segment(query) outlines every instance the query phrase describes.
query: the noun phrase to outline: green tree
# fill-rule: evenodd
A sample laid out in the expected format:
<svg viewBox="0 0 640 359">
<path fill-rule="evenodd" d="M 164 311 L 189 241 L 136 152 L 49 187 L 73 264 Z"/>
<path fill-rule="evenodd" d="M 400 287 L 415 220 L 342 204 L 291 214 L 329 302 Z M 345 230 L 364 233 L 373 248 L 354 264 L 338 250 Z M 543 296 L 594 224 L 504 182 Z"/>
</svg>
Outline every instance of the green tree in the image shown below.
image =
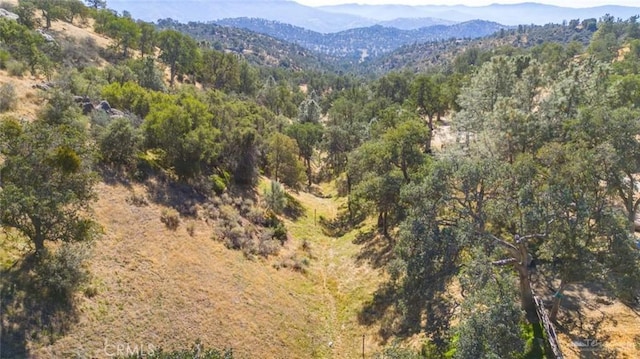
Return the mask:
<svg viewBox="0 0 640 359">
<path fill-rule="evenodd" d="M 298 109 L 298 121 L 302 123 L 319 123 L 321 115 L 321 109 L 317 101 L 312 98 L 309 98 L 302 101 Z"/>
<path fill-rule="evenodd" d="M 303 159 L 305 164 L 307 177 L 307 183 L 309 187 L 312 185 L 312 158 L 316 149 L 322 138 L 323 132 L 323 128 L 321 124 L 312 122 L 298 122 L 285 129 L 288 135 L 296 140 L 299 150 L 299 154 Z"/>
<path fill-rule="evenodd" d="M 140 31 L 140 35 L 138 39 L 138 43 L 137 46 L 141 53 L 141 56 L 144 57 L 153 54 L 157 39 L 157 35 L 155 27 L 153 24 L 141 21 L 137 22 Z"/>
<path fill-rule="evenodd" d="M 257 88 L 258 74 L 256 69 L 250 66 L 247 61 L 241 61 L 240 66 L 240 78 L 239 91 L 244 94 L 248 96 L 253 96 L 257 93 Z"/>
<path fill-rule="evenodd" d="M 0 19 L 0 39 L 2 39 L 3 45 L 14 57 L 27 63 L 30 68 L 32 74 L 36 74 L 38 68 L 43 69 L 47 66 L 48 59 L 43 50 L 45 43 L 44 38 L 39 34 L 29 29 L 28 27 L 7 19 Z"/>
<path fill-rule="evenodd" d="M 200 79 L 203 83 L 216 89 L 228 92 L 237 91 L 240 86 L 240 65 L 236 57 L 231 54 L 227 54 L 213 50 L 205 50 L 202 54 L 199 73 Z"/>
<path fill-rule="evenodd" d="M 86 135 L 78 128 L 66 125 L 51 125 L 41 120 L 31 123 L 20 123 L 14 120 L 6 119 L 0 123 L 0 153 L 4 159 L 0 167 L 2 178 L 0 185 L 0 224 L 6 228 L 13 228 L 30 239 L 35 247 L 35 252 L 40 253 L 44 250 L 46 241 L 78 241 L 90 239 L 95 232 L 96 224 L 85 216 L 94 197 L 93 185 L 96 179 L 91 171 L 91 154 L 86 145 Z"/>
<path fill-rule="evenodd" d="M 266 206 L 267 208 L 277 214 L 281 214 L 285 208 L 287 199 L 285 190 L 279 182 L 275 181 L 270 181 L 270 188 L 265 190 L 263 194 L 265 198 Z"/>
<path fill-rule="evenodd" d="M 258 148 L 259 144 L 259 136 L 255 130 L 246 128 L 244 129 L 238 129 L 234 138 L 237 138 L 238 142 L 234 145 L 235 151 L 232 164 L 234 179 L 237 184 L 244 186 L 252 186 L 256 184 L 259 174 L 258 162 L 259 156 Z"/>
<path fill-rule="evenodd" d="M 173 87 L 175 78 L 177 74 L 183 74 L 195 69 L 199 54 L 199 50 L 196 42 L 190 37 L 175 30 L 164 30 L 158 34 L 158 45 L 161 51 L 159 58 L 170 67 L 170 86 Z"/>
<path fill-rule="evenodd" d="M 410 84 L 409 73 L 391 72 L 378 80 L 375 89 L 377 97 L 383 98 L 388 100 L 392 103 L 398 104 L 402 104 L 405 100 L 409 98 L 410 92 Z"/>
<path fill-rule="evenodd" d="M 460 315 L 460 321 L 455 330 L 456 339 L 454 343 L 455 353 L 453 357 L 457 359 L 476 358 L 516 358 L 524 352 L 525 344 L 520 324 L 523 319 L 522 310 L 514 303 L 513 299 L 517 294 L 512 278 L 503 273 L 495 273 L 484 258 L 476 256 L 480 261 L 470 264 L 460 280 L 466 284 L 464 289 L 465 293 L 471 293 L 464 300 Z"/>
<path fill-rule="evenodd" d="M 99 9 L 94 16 L 95 20 L 94 29 L 97 33 L 104 34 L 107 29 L 108 24 L 113 21 L 117 20 L 118 16 L 111 11 L 107 9 Z"/>
<path fill-rule="evenodd" d="M 40 10 L 42 16 L 45 20 L 46 28 L 49 29 L 52 21 L 64 19 L 68 17 L 69 10 L 64 1 L 48 0 L 28 0 L 32 2 L 37 10 Z"/>
<path fill-rule="evenodd" d="M 67 20 L 69 23 L 73 23 L 74 17 L 79 16 L 82 20 L 86 19 L 89 14 L 88 8 L 84 5 L 82 1 L 78 0 L 68 0 L 68 3 L 66 4 L 68 17 Z"/>
<path fill-rule="evenodd" d="M 335 176 L 346 170 L 349 153 L 356 149 L 362 142 L 365 138 L 366 132 L 366 122 L 360 120 L 359 115 L 361 104 L 346 97 L 340 97 L 333 102 L 328 114 L 328 121 L 325 131 L 324 144 L 324 148 L 328 153 L 327 161 Z"/>
<path fill-rule="evenodd" d="M 112 37 L 115 41 L 115 50 L 122 49 L 122 56 L 126 58 L 129 53 L 129 49 L 134 49 L 138 46 L 141 35 L 141 29 L 131 18 L 125 17 L 117 17 L 117 18 L 109 22 L 106 27 L 105 32 L 108 36 Z"/>
<path fill-rule="evenodd" d="M 438 80 L 435 76 L 419 75 L 413 81 L 410 88 L 411 92 L 410 97 L 412 105 L 417 107 L 418 111 L 421 116 L 427 116 L 429 132 L 426 143 L 427 147 L 427 152 L 431 152 L 431 140 L 433 136 L 434 126 L 434 120 L 439 120 L 448 108 L 447 100 L 443 91 L 444 87 L 444 83 L 443 79 Z"/>
<path fill-rule="evenodd" d="M 280 182 L 294 189 L 298 188 L 304 173 L 304 167 L 300 162 L 298 158 L 299 151 L 295 140 L 279 132 L 275 132 L 270 137 L 267 144 L 268 148 L 267 159 L 269 169 L 276 182 Z"/>
<path fill-rule="evenodd" d="M 87 5 L 97 10 L 100 9 L 105 9 L 106 7 L 106 0 L 86 0 L 84 1 L 88 4 Z"/>
<path fill-rule="evenodd" d="M 220 151 L 219 141 L 220 131 L 211 125 L 211 115 L 207 112 L 206 105 L 192 97 L 187 96 L 174 103 L 154 103 L 143 124 L 147 148 L 158 149 L 164 153 L 164 161 L 167 168 L 173 170 L 182 179 L 195 178 L 212 167 Z"/>
</svg>

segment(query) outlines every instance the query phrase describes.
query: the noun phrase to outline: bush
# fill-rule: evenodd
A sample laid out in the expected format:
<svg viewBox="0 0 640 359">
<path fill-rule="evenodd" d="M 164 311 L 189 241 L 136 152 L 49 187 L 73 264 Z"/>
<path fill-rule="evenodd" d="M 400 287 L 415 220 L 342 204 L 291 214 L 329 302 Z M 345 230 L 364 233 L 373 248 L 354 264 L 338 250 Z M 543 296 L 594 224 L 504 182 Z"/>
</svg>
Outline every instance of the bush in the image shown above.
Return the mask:
<svg viewBox="0 0 640 359">
<path fill-rule="evenodd" d="M 186 229 L 189 235 L 192 237 L 195 235 L 195 223 L 193 222 L 189 222 L 187 225 Z"/>
<path fill-rule="evenodd" d="M 168 228 L 172 230 L 176 230 L 178 227 L 180 223 L 180 219 L 179 214 L 176 210 L 172 209 L 168 209 L 166 208 L 162 210 L 161 216 L 161 220 L 167 227 Z"/>
<path fill-rule="evenodd" d="M 0 69 L 6 69 L 7 67 L 7 65 L 11 57 L 9 52 L 5 50 L 0 50 Z"/>
<path fill-rule="evenodd" d="M 100 151 L 104 162 L 111 165 L 121 165 L 126 167 L 130 167 L 134 164 L 137 154 L 142 142 L 142 137 L 127 118 L 117 118 L 111 122 L 99 140 Z"/>
<path fill-rule="evenodd" d="M 265 190 L 264 195 L 266 207 L 277 214 L 281 214 L 285 207 L 286 203 L 286 194 L 283 187 L 279 182 L 275 181 L 271 181 L 270 190 Z"/>
<path fill-rule="evenodd" d="M 287 230 L 284 224 L 277 216 L 274 212 L 269 212 L 266 217 L 265 222 L 265 226 L 273 230 L 273 238 L 278 240 L 283 244 L 287 239 Z"/>
<path fill-rule="evenodd" d="M 247 248 L 250 242 L 250 238 L 247 234 L 244 228 L 240 226 L 234 226 L 232 227 L 227 227 L 223 232 L 225 243 L 228 248 L 237 249 L 243 249 Z"/>
<path fill-rule="evenodd" d="M 6 68 L 10 76 L 18 77 L 22 77 L 26 71 L 27 70 L 27 66 L 23 62 L 10 60 L 6 63 Z"/>
<path fill-rule="evenodd" d="M 210 177 L 212 189 L 217 195 L 221 195 L 226 189 L 228 184 L 227 178 L 226 180 L 223 176 L 216 174 Z"/>
<path fill-rule="evenodd" d="M 265 212 L 262 208 L 254 206 L 249 211 L 244 217 L 252 223 L 258 225 L 263 225 L 265 222 L 266 213 Z"/>
<path fill-rule="evenodd" d="M 274 264 L 273 267 L 278 270 L 282 268 L 289 268 L 297 272 L 303 273 L 303 274 L 307 272 L 307 268 L 309 265 L 309 258 L 304 258 L 300 259 L 295 255 L 290 255 L 279 262 Z"/>
<path fill-rule="evenodd" d="M 231 226 L 238 225 L 242 223 L 242 218 L 235 207 L 230 205 L 226 204 L 219 207 L 219 217 L 222 218 L 227 226 Z"/>
<path fill-rule="evenodd" d="M 139 194 L 133 193 L 131 196 L 126 199 L 127 202 L 137 207 L 139 207 L 148 206 L 149 204 L 148 200 L 144 194 Z"/>
<path fill-rule="evenodd" d="M 260 243 L 258 245 L 258 254 L 264 257 L 268 257 L 269 255 L 273 255 L 278 253 L 281 247 L 281 243 L 277 240 L 273 240 L 273 232 L 270 230 L 266 230 L 262 235 L 260 239 Z"/>
<path fill-rule="evenodd" d="M 13 85 L 9 83 L 4 84 L 0 85 L 0 112 L 8 111 L 14 109 L 17 103 L 17 95 L 15 89 Z"/>
<path fill-rule="evenodd" d="M 71 301 L 73 294 L 87 279 L 89 275 L 83 264 L 87 256 L 86 250 L 82 246 L 65 243 L 58 250 L 53 253 L 46 251 L 38 258 L 39 263 L 35 268 L 36 274 L 41 292 L 50 298 L 63 302 L 67 302 Z"/>
</svg>

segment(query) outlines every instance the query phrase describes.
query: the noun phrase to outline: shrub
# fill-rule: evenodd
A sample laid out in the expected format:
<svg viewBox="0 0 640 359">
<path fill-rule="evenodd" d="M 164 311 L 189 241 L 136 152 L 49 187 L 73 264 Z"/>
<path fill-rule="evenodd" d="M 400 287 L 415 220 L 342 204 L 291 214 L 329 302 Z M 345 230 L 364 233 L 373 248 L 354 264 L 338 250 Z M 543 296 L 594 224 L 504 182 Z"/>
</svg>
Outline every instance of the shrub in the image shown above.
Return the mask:
<svg viewBox="0 0 640 359">
<path fill-rule="evenodd" d="M 128 198 L 127 197 L 127 202 L 137 207 L 148 206 L 149 204 L 147 200 L 145 195 L 141 195 L 134 193 Z"/>
<path fill-rule="evenodd" d="M 17 103 L 17 95 L 15 89 L 13 85 L 9 83 L 4 84 L 0 85 L 0 112 L 8 111 L 14 109 Z"/>
<path fill-rule="evenodd" d="M 299 259 L 296 255 L 290 255 L 279 262 L 273 265 L 274 268 L 278 269 L 285 268 L 289 268 L 297 272 L 303 273 L 303 274 L 307 272 L 307 268 L 309 264 L 309 260 L 306 258 Z"/>
<path fill-rule="evenodd" d="M 192 237 L 195 235 L 195 223 L 193 222 L 189 222 L 187 225 L 186 229 L 189 235 Z"/>
<path fill-rule="evenodd" d="M 94 128 L 102 130 L 102 135 L 104 135 L 104 128 L 105 128 L 110 124 L 111 120 L 111 118 L 109 114 L 104 111 L 93 111 L 90 115 L 90 123 L 92 124 L 92 128 Z"/>
<path fill-rule="evenodd" d="M 100 138 L 99 143 L 102 159 L 106 163 L 113 165 L 121 165 L 129 167 L 134 163 L 136 155 L 142 143 L 142 138 L 138 132 L 127 118 L 117 118 L 108 125 L 106 130 Z"/>
<path fill-rule="evenodd" d="M 245 216 L 247 220 L 248 220 L 252 223 L 258 225 L 263 225 L 265 221 L 266 214 L 263 208 L 253 206 Z"/>
<path fill-rule="evenodd" d="M 247 199 L 242 200 L 241 204 L 239 206 L 240 214 L 246 217 L 253 209 L 255 204 L 252 200 L 247 198 Z"/>
<path fill-rule="evenodd" d="M 228 183 L 223 176 L 221 176 L 217 174 L 215 174 L 210 177 L 212 189 L 216 194 L 220 195 L 226 190 Z"/>
<path fill-rule="evenodd" d="M 309 254 L 311 254 L 312 248 L 311 249 L 311 244 L 309 240 L 305 238 L 302 243 L 301 245 L 301 249 L 305 252 Z"/>
<path fill-rule="evenodd" d="M 62 302 L 70 302 L 74 293 L 88 278 L 88 273 L 83 264 L 87 256 L 86 250 L 82 246 L 65 243 L 53 253 L 46 251 L 38 258 L 39 264 L 35 267 L 36 277 L 37 277 L 41 292 L 50 298 Z"/>
<path fill-rule="evenodd" d="M 7 67 L 7 65 L 11 57 L 9 52 L 5 50 L 1 50 L 0 48 L 0 69 L 6 69 Z"/>
<path fill-rule="evenodd" d="M 219 215 L 225 222 L 229 226 L 235 225 L 240 223 L 241 225 L 242 219 L 236 208 L 230 205 L 226 204 L 219 207 Z"/>
<path fill-rule="evenodd" d="M 285 207 L 286 203 L 286 194 L 283 187 L 279 182 L 275 181 L 271 181 L 270 190 L 265 190 L 264 194 L 266 207 L 277 214 L 281 214 Z"/>
<path fill-rule="evenodd" d="M 259 255 L 266 257 L 270 255 L 277 254 L 281 247 L 281 243 L 277 240 L 273 239 L 273 230 L 267 230 L 260 235 L 260 239 L 257 250 Z"/>
<path fill-rule="evenodd" d="M 223 233 L 227 247 L 234 249 L 242 249 L 247 248 L 249 243 L 250 243 L 250 239 L 247 234 L 243 227 L 239 226 L 232 226 L 234 227 L 229 227 L 225 229 Z"/>
<path fill-rule="evenodd" d="M 278 240 L 283 244 L 287 239 L 287 230 L 284 224 L 277 216 L 274 212 L 269 212 L 266 217 L 265 226 L 273 230 L 273 238 Z"/>
<path fill-rule="evenodd" d="M 22 62 L 18 61 L 12 61 L 12 60 L 7 62 L 6 67 L 7 70 L 10 76 L 18 77 L 22 77 L 26 71 L 27 69 L 27 65 Z"/>
<path fill-rule="evenodd" d="M 178 228 L 180 221 L 179 214 L 176 210 L 172 209 L 168 209 L 166 208 L 162 210 L 161 216 L 161 220 L 167 227 L 168 228 L 172 230 L 176 230 Z"/>
</svg>

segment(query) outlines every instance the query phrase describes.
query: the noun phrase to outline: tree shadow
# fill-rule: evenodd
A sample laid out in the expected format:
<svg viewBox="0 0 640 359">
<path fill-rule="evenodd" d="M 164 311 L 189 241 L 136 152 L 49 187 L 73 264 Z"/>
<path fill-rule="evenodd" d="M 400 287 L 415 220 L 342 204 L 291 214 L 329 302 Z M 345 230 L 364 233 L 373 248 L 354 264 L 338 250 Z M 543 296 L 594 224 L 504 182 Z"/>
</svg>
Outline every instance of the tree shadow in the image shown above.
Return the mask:
<svg viewBox="0 0 640 359">
<path fill-rule="evenodd" d="M 153 177 L 144 182 L 145 187 L 146 186 L 149 199 L 153 202 L 165 206 L 173 208 L 183 216 L 188 217 L 197 217 L 197 205 L 207 202 L 207 196 L 198 191 L 192 186 L 185 183 L 172 181 L 158 177 Z"/>
<path fill-rule="evenodd" d="M 353 243 L 361 246 L 360 252 L 356 256 L 356 263 L 361 265 L 364 263 L 369 263 L 372 267 L 377 269 L 386 266 L 393 257 L 394 243 L 392 239 L 379 233 L 374 230 L 368 230 L 370 231 L 359 232 L 353 242 Z"/>
<path fill-rule="evenodd" d="M 581 358 L 595 359 L 618 358 L 620 354 L 617 348 L 608 347 L 607 344 L 612 338 L 602 330 L 603 326 L 610 323 L 617 327 L 618 321 L 613 317 L 608 316 L 598 308 L 599 304 L 609 305 L 613 303 L 613 299 L 608 294 L 604 285 L 593 283 L 586 285 L 572 285 L 570 288 L 575 290 L 567 290 L 561 304 L 561 320 L 556 324 L 557 330 L 566 334 L 578 351 Z M 590 302 L 583 295 L 593 296 L 595 304 Z M 597 316 L 592 315 L 587 315 L 586 310 L 599 313 Z M 576 291 L 579 287 L 584 292 Z"/>
<path fill-rule="evenodd" d="M 396 316 L 393 308 L 398 301 L 397 288 L 392 284 L 387 282 L 380 285 L 374 294 L 372 299 L 364 304 L 358 315 L 358 320 L 361 325 L 370 326 L 380 324 L 379 334 L 382 339 L 382 345 L 386 344 L 390 337 L 395 334 L 393 319 Z"/>
<path fill-rule="evenodd" d="M 58 289 L 45 281 L 38 273 L 37 267 L 41 259 L 32 254 L 17 262 L 11 267 L 0 272 L 0 322 L 1 326 L 0 345 L 0 358 L 13 358 L 30 357 L 28 342 L 37 342 L 46 345 L 51 344 L 66 333 L 78 319 L 78 313 L 74 305 L 73 294 Z"/>
<path fill-rule="evenodd" d="M 103 166 L 98 166 L 97 171 L 100 177 L 105 184 L 113 186 L 114 185 L 122 185 L 128 188 L 131 188 L 131 179 L 125 170 L 102 165 Z"/>
<path fill-rule="evenodd" d="M 366 215 L 362 213 L 355 214 L 351 214 L 346 210 L 342 209 L 336 217 L 332 219 L 328 219 L 321 216 L 318 220 L 319 223 L 322 227 L 322 231 L 324 235 L 334 238 L 340 238 L 352 230 L 361 228 L 362 224 L 366 217 Z"/>
<path fill-rule="evenodd" d="M 293 220 L 296 220 L 305 215 L 306 210 L 300 201 L 287 192 L 285 194 L 286 200 L 286 204 L 283 210 L 283 214 L 287 217 Z"/>
</svg>

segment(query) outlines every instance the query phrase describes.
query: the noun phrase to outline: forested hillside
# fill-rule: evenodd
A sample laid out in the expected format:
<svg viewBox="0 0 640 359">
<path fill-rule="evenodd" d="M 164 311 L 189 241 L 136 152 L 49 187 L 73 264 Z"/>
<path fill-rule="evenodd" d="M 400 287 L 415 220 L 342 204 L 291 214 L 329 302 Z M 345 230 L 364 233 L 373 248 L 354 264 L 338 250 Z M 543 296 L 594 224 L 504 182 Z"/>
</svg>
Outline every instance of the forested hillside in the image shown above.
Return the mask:
<svg viewBox="0 0 640 359">
<path fill-rule="evenodd" d="M 597 19 L 588 19 L 580 20 L 576 19 L 562 24 L 547 24 L 542 26 L 532 25 L 522 25 L 509 29 L 502 29 L 480 39 L 461 39 L 455 38 L 438 41 L 408 44 L 380 58 L 372 58 L 360 65 L 360 72 L 365 73 L 369 72 L 382 73 L 409 68 L 413 71 L 423 71 L 429 68 L 436 67 L 444 68 L 453 66 L 457 71 L 462 62 L 467 62 L 467 66 L 474 64 L 483 57 L 488 58 L 497 54 L 512 55 L 520 53 L 530 53 L 535 56 L 547 56 L 554 57 L 563 56 L 561 50 L 563 46 L 568 48 L 570 53 L 576 54 L 589 44 L 594 33 L 597 29 Z"/>
<path fill-rule="evenodd" d="M 640 243 L 637 238 L 640 176 L 640 23 L 608 17 L 541 27 L 525 26 L 477 41 L 433 42 L 434 62 L 407 51 L 361 75 L 354 72 L 333 72 L 322 57 L 311 57 L 301 48 L 252 33 L 165 20 L 156 25 L 108 10 L 105 0 L 24 0 L 1 3 L 0 34 L 0 358 L 277 358 L 552 358 L 551 342 L 567 357 L 632 358 L 640 356 Z M 209 28 L 222 38 L 247 36 L 252 47 L 231 51 L 204 37 Z M 300 57 L 282 58 L 293 50 Z"/>
<path fill-rule="evenodd" d="M 406 30 L 378 25 L 364 28 L 355 28 L 334 33 L 324 34 L 308 30 L 303 28 L 268 20 L 249 18 L 220 19 L 217 24 L 238 28 L 243 28 L 297 44 L 314 52 L 345 60 L 354 63 L 359 63 L 369 58 L 376 58 L 407 44 L 423 43 L 443 40 L 469 38 L 478 38 L 490 35 L 500 30 L 507 30 L 505 26 L 492 22 L 477 20 L 454 24 L 439 24 Z"/>
</svg>

